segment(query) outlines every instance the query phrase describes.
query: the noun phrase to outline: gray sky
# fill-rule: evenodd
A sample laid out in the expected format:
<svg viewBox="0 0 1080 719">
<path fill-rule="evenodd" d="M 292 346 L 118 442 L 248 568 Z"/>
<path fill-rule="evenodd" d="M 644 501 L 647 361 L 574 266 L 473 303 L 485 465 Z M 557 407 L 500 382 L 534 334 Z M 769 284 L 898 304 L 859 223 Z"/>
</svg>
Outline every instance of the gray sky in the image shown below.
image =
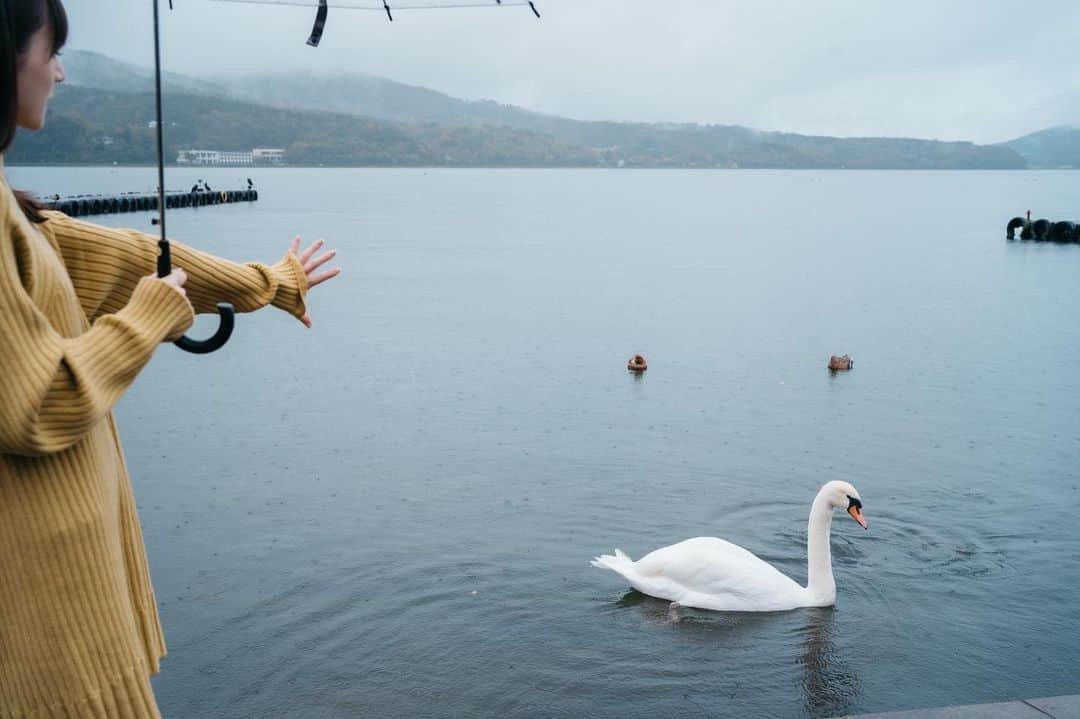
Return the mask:
<svg viewBox="0 0 1080 719">
<path fill-rule="evenodd" d="M 996 142 L 1052 125 L 1080 123 L 1080 43 L 1080 2 L 1049 0 L 861 0 L 535 0 L 543 18 L 537 21 L 527 8 L 398 11 L 391 25 L 382 13 L 333 8 L 320 49 L 306 47 L 315 7 L 243 5 L 207 0 L 174 0 L 174 12 L 162 1 L 166 69 L 201 77 L 271 70 L 358 71 L 426 87 L 467 99 L 489 99 L 574 118 L 736 124 L 810 134 L 900 136 Z M 72 46 L 143 65 L 152 65 L 152 5 L 150 0 L 67 0 Z"/>
</svg>

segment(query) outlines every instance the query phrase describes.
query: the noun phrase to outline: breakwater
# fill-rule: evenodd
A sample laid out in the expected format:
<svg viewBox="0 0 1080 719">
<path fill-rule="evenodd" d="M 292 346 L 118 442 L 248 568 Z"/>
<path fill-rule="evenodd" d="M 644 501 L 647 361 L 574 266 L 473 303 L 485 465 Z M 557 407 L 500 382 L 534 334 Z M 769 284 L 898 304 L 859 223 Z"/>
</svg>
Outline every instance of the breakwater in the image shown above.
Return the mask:
<svg viewBox="0 0 1080 719">
<path fill-rule="evenodd" d="M 118 195 L 79 195 L 62 198 L 58 196 L 43 200 L 42 204 L 48 209 L 57 210 L 74 217 L 147 211 L 154 211 L 158 209 L 159 198 L 157 194 L 135 193 L 125 193 Z M 253 202 L 258 200 L 258 192 L 252 188 L 241 190 L 194 190 L 187 192 L 166 192 L 165 197 L 165 205 L 167 209 L 175 209 L 244 202 Z"/>
<path fill-rule="evenodd" d="M 1006 225 L 1006 239 L 1011 240 L 1016 239 L 1016 233 L 1019 229 L 1019 240 L 1048 241 L 1059 243 L 1080 243 L 1080 225 L 1071 221 L 1059 221 L 1055 222 L 1044 218 L 1031 221 L 1030 214 L 1027 218 L 1019 217 L 1014 217 Z"/>
</svg>

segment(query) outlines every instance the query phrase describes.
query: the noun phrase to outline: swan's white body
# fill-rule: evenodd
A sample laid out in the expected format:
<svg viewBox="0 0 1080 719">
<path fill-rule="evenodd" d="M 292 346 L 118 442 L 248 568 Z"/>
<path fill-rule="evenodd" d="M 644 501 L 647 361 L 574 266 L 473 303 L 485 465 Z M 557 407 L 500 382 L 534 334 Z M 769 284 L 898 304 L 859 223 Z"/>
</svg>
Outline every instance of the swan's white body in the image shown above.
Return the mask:
<svg viewBox="0 0 1080 719">
<path fill-rule="evenodd" d="M 655 550 L 636 562 L 616 548 L 615 555 L 602 555 L 591 562 L 593 566 L 612 570 L 624 577 L 634 588 L 643 593 L 672 601 L 684 606 L 723 611 L 779 611 L 811 606 L 829 606 L 835 603 L 836 589 L 831 567 L 830 534 L 833 508 L 848 505 L 848 499 L 858 500 L 858 494 L 849 483 L 831 482 L 822 487 L 812 505 L 808 527 L 808 585 L 803 587 L 747 550 L 724 540 L 712 537 L 697 537 Z"/>
</svg>

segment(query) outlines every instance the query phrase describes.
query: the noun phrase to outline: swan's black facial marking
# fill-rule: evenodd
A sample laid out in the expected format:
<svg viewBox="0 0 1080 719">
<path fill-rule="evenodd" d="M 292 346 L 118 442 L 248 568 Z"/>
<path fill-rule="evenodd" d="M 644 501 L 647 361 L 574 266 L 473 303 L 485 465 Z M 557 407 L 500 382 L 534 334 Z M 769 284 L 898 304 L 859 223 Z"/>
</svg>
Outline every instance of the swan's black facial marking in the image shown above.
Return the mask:
<svg viewBox="0 0 1080 719">
<path fill-rule="evenodd" d="M 849 511 L 853 507 L 862 510 L 862 504 L 860 500 L 856 498 L 852 497 L 848 495 L 844 495 L 849 499 Z"/>
</svg>

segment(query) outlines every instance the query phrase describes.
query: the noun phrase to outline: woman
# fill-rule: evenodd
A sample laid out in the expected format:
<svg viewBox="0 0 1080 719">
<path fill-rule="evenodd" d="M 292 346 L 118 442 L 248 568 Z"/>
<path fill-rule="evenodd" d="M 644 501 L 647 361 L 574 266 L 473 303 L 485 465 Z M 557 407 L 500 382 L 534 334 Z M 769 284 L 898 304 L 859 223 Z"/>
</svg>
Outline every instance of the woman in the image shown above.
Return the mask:
<svg viewBox="0 0 1080 719">
<path fill-rule="evenodd" d="M 190 327 L 195 312 L 213 312 L 216 301 L 231 301 L 239 311 L 251 311 L 270 304 L 289 312 L 310 326 L 304 298 L 308 289 L 338 274 L 339 270 L 318 271 L 334 252 L 315 257 L 321 242 L 298 255 L 299 237 L 277 265 L 236 264 L 174 244 L 173 257 L 178 268 L 163 280 L 155 277 L 156 239 L 136 232 L 107 229 L 42 210 L 26 196 L 16 195 L 0 177 L 0 546 L 0 717 L 159 717 L 149 680 L 165 650 L 134 501 L 112 415 L 113 406 L 161 342 L 177 338 Z M 0 153 L 10 145 L 17 125 L 35 131 L 43 126 L 48 98 L 64 74 L 57 53 L 67 37 L 67 19 L 60 0 L 0 0 Z"/>
</svg>

